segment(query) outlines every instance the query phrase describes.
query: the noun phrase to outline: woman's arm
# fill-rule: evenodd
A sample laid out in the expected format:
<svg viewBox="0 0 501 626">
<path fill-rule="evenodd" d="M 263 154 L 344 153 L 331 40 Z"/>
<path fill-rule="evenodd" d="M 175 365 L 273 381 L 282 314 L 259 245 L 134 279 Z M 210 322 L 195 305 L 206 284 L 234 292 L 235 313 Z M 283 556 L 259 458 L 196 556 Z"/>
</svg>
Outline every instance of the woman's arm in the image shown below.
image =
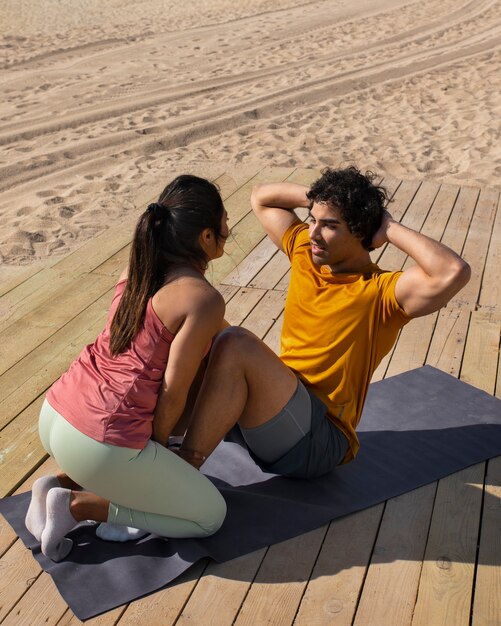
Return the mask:
<svg viewBox="0 0 501 626">
<path fill-rule="evenodd" d="M 153 423 L 153 438 L 163 445 L 167 444 L 168 438 L 184 411 L 190 389 L 199 369 L 211 340 L 220 330 L 223 323 L 225 307 L 223 298 L 216 290 L 209 286 L 191 287 L 192 292 L 186 300 L 189 306 L 184 319 L 171 344 L 168 361 L 156 407 Z"/>
</svg>

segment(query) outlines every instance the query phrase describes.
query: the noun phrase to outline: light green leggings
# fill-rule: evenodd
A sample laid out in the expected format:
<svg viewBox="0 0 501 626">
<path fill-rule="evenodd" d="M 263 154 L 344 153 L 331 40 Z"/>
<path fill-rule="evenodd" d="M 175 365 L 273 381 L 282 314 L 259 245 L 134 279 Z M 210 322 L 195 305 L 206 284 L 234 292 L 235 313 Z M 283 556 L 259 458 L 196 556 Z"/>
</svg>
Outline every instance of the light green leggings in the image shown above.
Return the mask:
<svg viewBox="0 0 501 626">
<path fill-rule="evenodd" d="M 39 427 L 41 441 L 47 452 L 55 459 L 61 470 L 85 489 L 110 501 L 107 521 L 145 530 L 161 536 L 176 538 L 203 537 L 215 533 L 221 526 L 226 514 L 226 504 L 220 493 L 206 477 L 175 454 L 151 439 L 143 450 L 118 447 L 96 441 L 77 430 L 45 401 L 40 414 Z"/>
</svg>

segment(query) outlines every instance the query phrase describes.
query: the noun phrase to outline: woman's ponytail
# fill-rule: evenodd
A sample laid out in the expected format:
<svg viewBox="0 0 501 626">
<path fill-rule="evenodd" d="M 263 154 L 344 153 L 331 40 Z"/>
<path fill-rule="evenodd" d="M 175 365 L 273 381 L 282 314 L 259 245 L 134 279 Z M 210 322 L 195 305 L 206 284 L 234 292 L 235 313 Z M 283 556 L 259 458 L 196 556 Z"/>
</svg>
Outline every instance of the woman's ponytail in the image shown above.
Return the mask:
<svg viewBox="0 0 501 626">
<path fill-rule="evenodd" d="M 189 175 L 183 175 L 178 177 L 163 190 L 158 202 L 150 204 L 140 217 L 135 230 L 130 253 L 127 283 L 111 324 L 110 335 L 110 350 L 114 357 L 126 349 L 139 330 L 143 322 L 148 301 L 163 285 L 169 268 L 175 265 L 193 265 L 205 271 L 208 261 L 207 255 L 200 246 L 199 237 L 204 228 L 210 228 L 218 239 L 222 239 L 221 224 L 224 208 L 218 189 L 215 185 L 204 179 Z"/>
</svg>

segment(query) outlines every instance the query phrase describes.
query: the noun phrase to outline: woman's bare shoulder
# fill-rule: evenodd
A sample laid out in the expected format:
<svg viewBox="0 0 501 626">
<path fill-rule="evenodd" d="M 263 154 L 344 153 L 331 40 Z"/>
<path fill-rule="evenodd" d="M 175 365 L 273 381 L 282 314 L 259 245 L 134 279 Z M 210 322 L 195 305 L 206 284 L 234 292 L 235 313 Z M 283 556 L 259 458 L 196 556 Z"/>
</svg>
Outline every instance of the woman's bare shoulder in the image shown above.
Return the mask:
<svg viewBox="0 0 501 626">
<path fill-rule="evenodd" d="M 189 317 L 199 317 L 207 319 L 211 317 L 224 317 L 225 305 L 224 299 L 220 292 L 201 276 L 182 276 L 165 284 L 153 297 L 153 305 L 157 313 L 167 327 L 177 327 Z"/>
</svg>

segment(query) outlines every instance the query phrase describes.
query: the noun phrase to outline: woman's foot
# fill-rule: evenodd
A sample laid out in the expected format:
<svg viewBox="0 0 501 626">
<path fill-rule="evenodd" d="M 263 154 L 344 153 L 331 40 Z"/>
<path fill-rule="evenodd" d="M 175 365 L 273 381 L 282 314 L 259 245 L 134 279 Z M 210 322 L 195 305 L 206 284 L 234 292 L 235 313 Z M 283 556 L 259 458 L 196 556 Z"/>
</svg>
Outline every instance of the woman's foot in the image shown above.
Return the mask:
<svg viewBox="0 0 501 626">
<path fill-rule="evenodd" d="M 33 483 L 31 501 L 26 515 L 25 522 L 26 527 L 33 536 L 40 542 L 42 533 L 45 527 L 46 521 L 46 500 L 49 490 L 56 487 L 60 487 L 60 484 L 56 476 L 48 475 L 38 479 Z"/>
<path fill-rule="evenodd" d="M 118 524 L 107 522 L 99 525 L 96 531 L 96 534 L 100 539 L 108 541 L 121 542 L 136 540 L 141 538 L 148 534 L 148 531 Z"/>
<path fill-rule="evenodd" d="M 55 561 L 59 561 L 65 558 L 71 550 L 73 542 L 64 536 L 76 526 L 78 522 L 72 515 L 70 511 L 71 490 L 56 487 L 49 490 L 46 500 L 46 524 L 41 536 L 41 547 L 42 553 Z"/>
</svg>

